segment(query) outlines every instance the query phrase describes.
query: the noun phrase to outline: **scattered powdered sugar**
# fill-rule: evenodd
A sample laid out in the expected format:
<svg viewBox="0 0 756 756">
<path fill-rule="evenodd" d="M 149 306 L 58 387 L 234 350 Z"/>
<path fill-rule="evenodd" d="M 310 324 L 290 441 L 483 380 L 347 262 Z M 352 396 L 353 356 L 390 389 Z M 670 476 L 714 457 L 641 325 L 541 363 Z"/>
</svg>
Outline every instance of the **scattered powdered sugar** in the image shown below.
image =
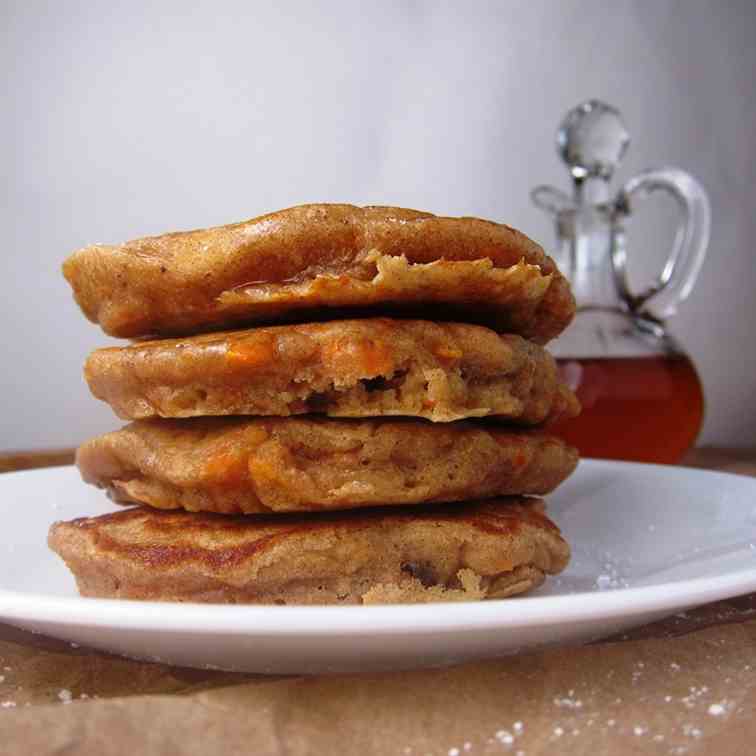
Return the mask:
<svg viewBox="0 0 756 756">
<path fill-rule="evenodd" d="M 7 701 L 0 702 L 0 707 L 3 708 L 7 709 L 16 707 L 16 702 L 11 700 L 7 700 Z"/>
<path fill-rule="evenodd" d="M 625 570 L 617 561 L 610 552 L 604 552 L 603 557 L 602 571 L 596 579 L 595 584 L 596 589 L 601 591 L 606 590 L 625 588 L 631 586 L 625 575 Z"/>
<path fill-rule="evenodd" d="M 556 737 L 561 737 L 564 733 L 564 731 L 562 727 L 558 726 L 554 728 L 553 733 Z"/>
<path fill-rule="evenodd" d="M 460 755 L 460 751 L 458 747 L 454 747 L 448 750 L 448 756 L 458 756 Z"/>
<path fill-rule="evenodd" d="M 683 704 L 689 709 L 694 707 L 698 699 L 706 693 L 708 692 L 708 686 L 703 686 L 697 689 L 694 685 L 689 688 L 689 695 L 685 696 L 680 699 Z"/>
<path fill-rule="evenodd" d="M 596 580 L 596 588 L 600 590 L 606 590 L 614 587 L 612 583 L 613 583 L 611 576 L 602 574 Z"/>
<path fill-rule="evenodd" d="M 72 702 L 73 698 L 71 691 L 67 689 L 62 689 L 58 692 L 57 696 L 60 701 L 65 704 L 68 704 Z"/>
<path fill-rule="evenodd" d="M 643 735 L 647 732 L 647 728 L 645 728 L 639 725 L 637 725 L 633 728 L 633 732 L 635 736 L 639 736 Z"/>
<path fill-rule="evenodd" d="M 494 746 L 497 742 L 502 745 L 509 751 L 517 740 L 522 736 L 525 727 L 523 722 L 519 720 L 512 723 L 509 729 L 499 729 L 493 735 L 487 739 L 487 743 Z M 463 747 L 466 752 L 471 749 L 471 743 L 465 743 Z M 514 755 L 520 754 L 524 756 L 525 751 L 517 750 Z"/>
</svg>

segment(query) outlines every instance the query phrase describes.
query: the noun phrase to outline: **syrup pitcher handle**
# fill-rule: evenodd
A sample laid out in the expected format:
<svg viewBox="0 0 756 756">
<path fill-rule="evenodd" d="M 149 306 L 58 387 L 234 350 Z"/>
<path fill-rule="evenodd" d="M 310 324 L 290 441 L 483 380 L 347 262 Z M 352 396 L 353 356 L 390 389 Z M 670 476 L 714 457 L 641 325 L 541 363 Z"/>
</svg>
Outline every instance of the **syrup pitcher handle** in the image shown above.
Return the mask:
<svg viewBox="0 0 756 756">
<path fill-rule="evenodd" d="M 689 174 L 675 168 L 663 168 L 642 173 L 628 181 L 617 196 L 611 215 L 611 254 L 615 280 L 620 294 L 632 313 L 655 320 L 663 320 L 675 314 L 677 306 L 690 294 L 702 266 L 709 241 L 711 212 L 708 198 L 701 184 Z M 672 196 L 680 208 L 681 218 L 670 254 L 655 282 L 645 291 L 634 293 L 630 289 L 627 272 L 626 238 L 624 218 L 632 213 L 635 203 L 656 191 L 662 191 Z"/>
</svg>

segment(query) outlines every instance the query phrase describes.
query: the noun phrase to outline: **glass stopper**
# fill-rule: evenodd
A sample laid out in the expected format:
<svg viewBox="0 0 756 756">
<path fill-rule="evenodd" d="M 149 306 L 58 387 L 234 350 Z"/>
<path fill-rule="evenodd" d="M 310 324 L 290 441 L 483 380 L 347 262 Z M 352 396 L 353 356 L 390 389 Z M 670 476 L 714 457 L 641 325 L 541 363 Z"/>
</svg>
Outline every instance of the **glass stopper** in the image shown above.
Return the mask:
<svg viewBox="0 0 756 756">
<path fill-rule="evenodd" d="M 561 123 L 557 133 L 557 146 L 559 154 L 569 167 L 572 176 L 577 182 L 593 176 L 608 180 L 621 161 L 630 143 L 630 136 L 617 109 L 597 100 L 589 100 L 572 109 Z"/>
</svg>

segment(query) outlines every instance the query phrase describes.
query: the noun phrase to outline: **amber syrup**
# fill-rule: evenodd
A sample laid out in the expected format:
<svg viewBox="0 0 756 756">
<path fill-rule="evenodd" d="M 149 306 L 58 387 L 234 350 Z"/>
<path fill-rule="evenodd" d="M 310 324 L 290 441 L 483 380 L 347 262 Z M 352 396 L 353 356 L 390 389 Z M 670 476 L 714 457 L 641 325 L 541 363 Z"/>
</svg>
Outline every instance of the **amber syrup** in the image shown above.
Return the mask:
<svg viewBox="0 0 756 756">
<path fill-rule="evenodd" d="M 666 356 L 574 359 L 564 358 L 558 360 L 562 376 L 575 391 L 582 405 L 582 414 L 576 418 L 554 425 L 554 432 L 578 448 L 582 456 L 600 458 L 672 464 L 679 462 L 687 450 L 693 446 L 703 422 L 704 401 L 701 383 L 692 362 L 684 355 Z"/>
</svg>

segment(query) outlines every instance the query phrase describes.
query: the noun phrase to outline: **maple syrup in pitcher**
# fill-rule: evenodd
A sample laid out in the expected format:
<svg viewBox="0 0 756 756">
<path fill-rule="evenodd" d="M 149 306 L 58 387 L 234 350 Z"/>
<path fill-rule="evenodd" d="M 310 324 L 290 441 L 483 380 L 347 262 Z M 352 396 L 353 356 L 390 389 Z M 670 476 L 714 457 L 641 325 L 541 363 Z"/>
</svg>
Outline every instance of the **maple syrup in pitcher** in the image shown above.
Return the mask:
<svg viewBox="0 0 756 756">
<path fill-rule="evenodd" d="M 664 355 L 604 358 L 563 358 L 558 360 L 562 376 L 576 393 L 582 405 L 580 417 L 551 426 L 550 430 L 578 448 L 583 456 L 673 464 L 679 461 L 696 440 L 703 422 L 704 404 L 702 386 L 695 368 L 688 356 L 679 352 Z"/>
<path fill-rule="evenodd" d="M 576 393 L 584 409 L 579 417 L 553 426 L 554 432 L 579 448 L 583 456 L 662 463 L 677 463 L 696 440 L 703 421 L 704 403 L 702 387 L 694 365 L 667 330 L 665 321 L 691 290 L 700 269 L 708 243 L 710 211 L 705 192 L 696 180 L 680 170 L 668 168 L 644 173 L 628 181 L 615 198 L 609 196 L 609 180 L 630 142 L 618 110 L 594 100 L 580 105 L 568 114 L 557 133 L 557 144 L 574 180 L 572 197 L 552 187 L 539 187 L 531 193 L 535 203 L 555 217 L 558 245 L 555 256 L 561 270 L 571 281 L 578 308 L 573 324 L 549 348 L 557 357 L 562 376 Z M 624 221 L 638 200 L 659 189 L 673 196 L 683 214 L 672 252 L 653 286 L 638 294 L 631 292 L 626 274 L 626 243 Z"/>
</svg>

